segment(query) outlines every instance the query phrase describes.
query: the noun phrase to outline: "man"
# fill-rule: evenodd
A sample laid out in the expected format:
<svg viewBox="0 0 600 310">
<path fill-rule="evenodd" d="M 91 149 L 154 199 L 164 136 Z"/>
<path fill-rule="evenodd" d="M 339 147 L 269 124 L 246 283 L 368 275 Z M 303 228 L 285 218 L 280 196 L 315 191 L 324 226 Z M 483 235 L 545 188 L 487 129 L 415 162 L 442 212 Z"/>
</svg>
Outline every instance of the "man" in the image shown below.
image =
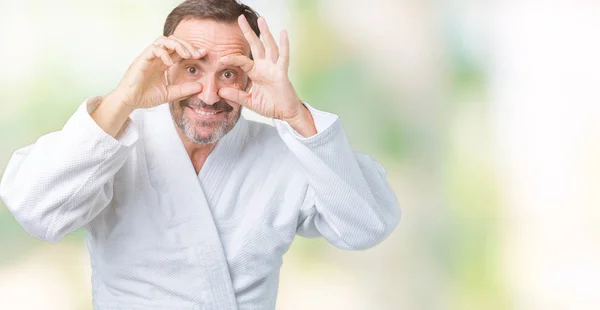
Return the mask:
<svg viewBox="0 0 600 310">
<path fill-rule="evenodd" d="M 35 144 L 16 151 L 9 163 L 0 186 L 0 195 L 10 211 L 26 230 L 35 237 L 52 242 L 81 227 L 85 229 L 91 259 L 94 309 L 274 309 L 282 257 L 296 234 L 309 237 L 322 236 L 337 247 L 352 250 L 366 249 L 384 240 L 397 225 L 400 213 L 396 198 L 385 179 L 385 170 L 370 157 L 352 152 L 336 115 L 317 110 L 299 100 L 288 78 L 289 44 L 286 32 L 281 33 L 278 47 L 265 21 L 250 8 L 233 0 L 189 0 L 176 7 L 166 20 L 164 34 L 136 58 L 115 90 L 104 97 L 89 98 L 72 116 L 61 131 L 42 136 Z M 275 127 L 239 118 L 242 106 L 274 120 Z"/>
</svg>

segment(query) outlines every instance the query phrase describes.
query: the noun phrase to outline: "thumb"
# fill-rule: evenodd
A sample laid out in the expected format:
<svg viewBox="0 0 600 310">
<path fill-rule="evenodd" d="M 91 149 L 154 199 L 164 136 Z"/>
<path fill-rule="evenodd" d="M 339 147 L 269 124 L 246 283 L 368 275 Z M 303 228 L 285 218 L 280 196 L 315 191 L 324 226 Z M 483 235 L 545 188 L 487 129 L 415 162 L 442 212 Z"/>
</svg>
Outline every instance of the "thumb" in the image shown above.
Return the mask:
<svg viewBox="0 0 600 310">
<path fill-rule="evenodd" d="M 167 102 L 177 101 L 182 98 L 191 96 L 202 91 L 202 84 L 195 82 L 188 82 L 183 84 L 175 85 L 171 85 L 167 86 Z"/>
<path fill-rule="evenodd" d="M 218 94 L 221 98 L 237 103 L 248 108 L 250 108 L 249 106 L 251 102 L 251 94 L 248 93 L 237 89 L 228 87 L 224 87 L 224 88 L 219 89 Z"/>
</svg>

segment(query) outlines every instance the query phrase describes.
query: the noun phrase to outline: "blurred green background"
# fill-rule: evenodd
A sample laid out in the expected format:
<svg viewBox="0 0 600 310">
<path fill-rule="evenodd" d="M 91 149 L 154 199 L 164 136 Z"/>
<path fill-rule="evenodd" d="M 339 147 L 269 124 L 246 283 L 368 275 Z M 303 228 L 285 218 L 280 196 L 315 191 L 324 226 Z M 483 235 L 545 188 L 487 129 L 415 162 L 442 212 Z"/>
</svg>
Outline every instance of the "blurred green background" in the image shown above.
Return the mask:
<svg viewBox="0 0 600 310">
<path fill-rule="evenodd" d="M 257 0 L 245 1 L 265 17 L 275 32 L 288 28 L 292 45 L 292 78 L 300 96 L 317 108 L 338 114 L 355 150 L 373 155 L 386 169 L 404 212 L 399 226 L 385 243 L 365 252 L 348 252 L 337 249 L 323 241 L 297 238 L 284 258 L 277 309 L 599 309 L 600 252 L 599 206 L 600 164 L 599 51 L 600 5 L 594 2 L 540 4 L 534 1 L 429 1 Z M 25 0 L 0 2 L 0 173 L 14 151 L 47 133 L 58 130 L 86 97 L 110 93 L 136 55 L 160 35 L 165 17 L 180 1 L 126 1 Z M 52 246 L 29 237 L 0 202 L 0 309 L 91 309 L 90 267 L 81 230 Z"/>
</svg>

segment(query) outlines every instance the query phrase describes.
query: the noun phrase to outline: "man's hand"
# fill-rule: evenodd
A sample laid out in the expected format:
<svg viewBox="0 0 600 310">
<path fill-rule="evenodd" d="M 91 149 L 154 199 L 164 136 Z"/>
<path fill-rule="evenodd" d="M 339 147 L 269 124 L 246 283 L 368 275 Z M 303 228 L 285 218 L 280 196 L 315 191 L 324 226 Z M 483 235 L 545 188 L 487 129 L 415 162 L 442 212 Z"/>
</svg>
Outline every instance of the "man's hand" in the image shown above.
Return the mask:
<svg viewBox="0 0 600 310">
<path fill-rule="evenodd" d="M 298 97 L 288 77 L 289 61 L 289 39 L 286 31 L 282 31 L 280 37 L 281 48 L 278 47 L 263 17 L 258 18 L 258 23 L 264 43 L 257 36 L 251 28 L 243 14 L 238 20 L 239 25 L 247 41 L 249 42 L 254 60 L 242 55 L 231 55 L 223 57 L 220 61 L 226 65 L 239 67 L 248 74 L 251 81 L 251 90 L 245 91 L 227 87 L 219 89 L 219 96 L 226 100 L 238 103 L 263 116 L 283 120 L 289 123 L 297 132 L 306 137 L 311 136 L 317 133 L 311 114 Z"/>
<path fill-rule="evenodd" d="M 179 85 L 168 85 L 165 74 L 168 68 L 183 59 L 198 59 L 206 56 L 206 51 L 194 49 L 190 43 L 174 36 L 167 37 L 161 36 L 138 56 L 130 66 L 116 89 L 104 98 L 102 102 L 92 114 L 92 117 L 103 130 L 115 138 L 127 120 L 132 111 L 138 108 L 150 108 L 166 102 L 176 101 L 200 92 L 202 88 L 202 84 L 195 82 L 189 82 Z"/>
<path fill-rule="evenodd" d="M 150 108 L 166 102 L 176 101 L 200 92 L 202 88 L 202 84 L 195 82 L 189 82 L 179 85 L 168 85 L 165 76 L 165 72 L 169 67 L 183 59 L 198 59 L 206 56 L 206 51 L 194 49 L 190 43 L 174 36 L 167 37 L 161 36 L 151 45 L 144 50 L 135 60 L 127 71 L 124 77 L 115 91 L 113 92 L 123 99 L 125 104 L 133 108 Z"/>
</svg>

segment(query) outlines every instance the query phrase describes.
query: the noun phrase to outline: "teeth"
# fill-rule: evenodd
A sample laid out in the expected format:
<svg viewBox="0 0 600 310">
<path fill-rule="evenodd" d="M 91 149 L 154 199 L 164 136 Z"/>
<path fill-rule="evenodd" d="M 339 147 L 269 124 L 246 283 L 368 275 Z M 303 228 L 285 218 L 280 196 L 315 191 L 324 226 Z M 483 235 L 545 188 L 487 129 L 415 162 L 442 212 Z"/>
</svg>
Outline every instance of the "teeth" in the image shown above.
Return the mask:
<svg viewBox="0 0 600 310">
<path fill-rule="evenodd" d="M 193 110 L 199 115 L 205 116 L 214 115 L 218 113 L 219 112 L 206 112 L 199 110 L 195 110 L 197 109 Z"/>
</svg>

